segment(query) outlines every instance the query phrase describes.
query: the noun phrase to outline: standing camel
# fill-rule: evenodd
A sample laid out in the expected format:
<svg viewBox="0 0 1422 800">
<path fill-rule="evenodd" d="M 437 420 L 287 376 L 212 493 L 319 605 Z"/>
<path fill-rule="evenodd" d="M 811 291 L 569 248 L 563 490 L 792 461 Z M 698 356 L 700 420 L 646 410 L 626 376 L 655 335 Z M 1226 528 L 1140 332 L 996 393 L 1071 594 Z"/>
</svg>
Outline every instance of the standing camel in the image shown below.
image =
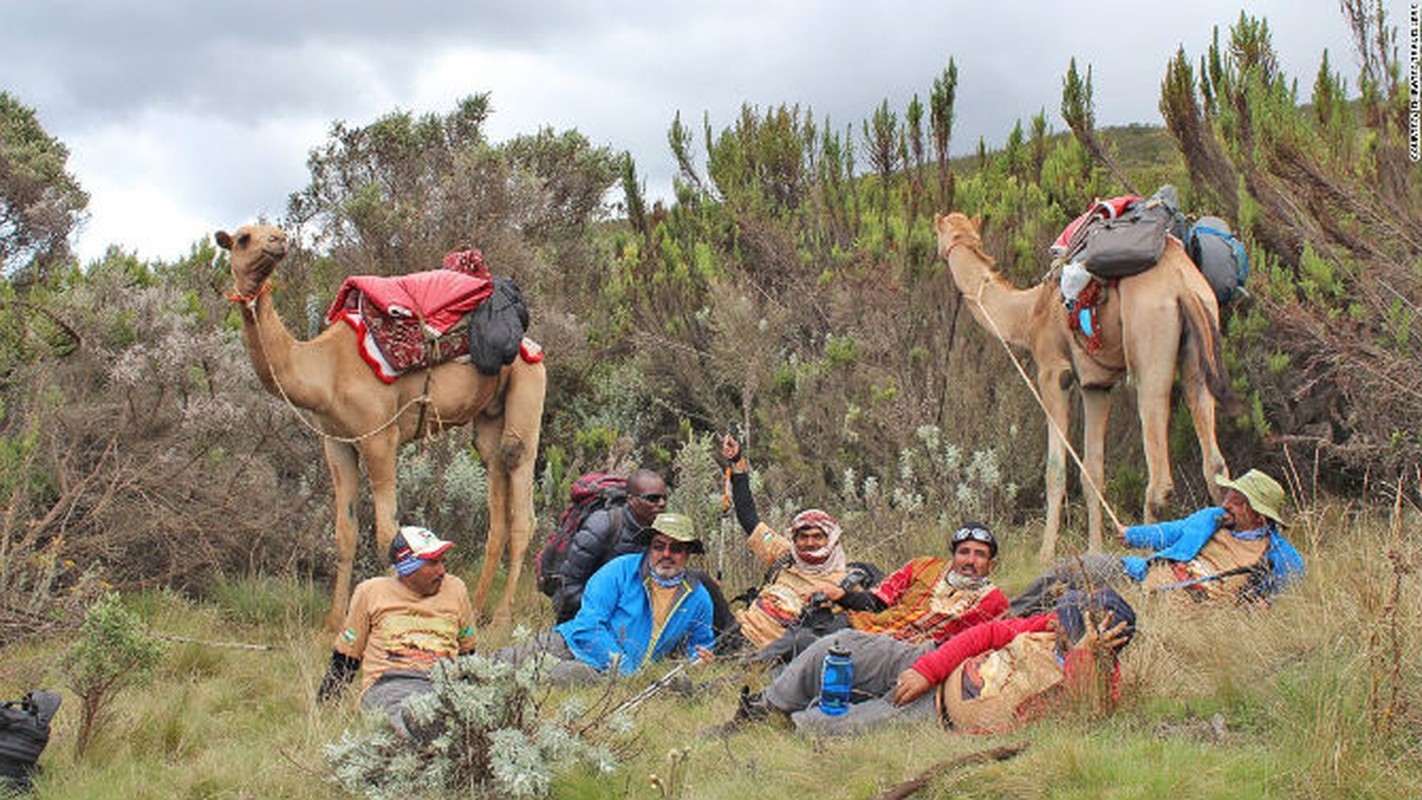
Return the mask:
<svg viewBox="0 0 1422 800">
<path fill-rule="evenodd" d="M 1168 450 L 1168 428 L 1172 386 L 1178 362 L 1182 392 L 1192 418 L 1201 453 L 1206 487 L 1216 501 L 1220 491 L 1213 478 L 1229 474 L 1215 437 L 1215 399 L 1233 413 L 1239 402 L 1229 387 L 1221 357 L 1217 298 L 1178 242 L 1170 240 L 1158 264 L 1144 272 L 1120 280 L 1104 292 L 1099 315 L 1103 347 L 1090 354 L 1069 328 L 1069 319 L 1055 281 L 1020 290 L 994 269 L 995 261 L 984 252 L 979 231 L 980 221 L 955 212 L 934 217 L 939 256 L 947 261 L 953 281 L 966 298 L 971 315 L 992 335 L 1031 352 L 1036 368 L 1036 387 L 1049 423 L 1046 473 L 1047 521 L 1038 559 L 1053 561 L 1065 490 L 1065 437 L 1070 421 L 1069 391 L 1073 381 L 1082 388 L 1084 419 L 1083 481 L 1086 491 L 1090 550 L 1102 549 L 1100 496 L 1089 487 L 1103 488 L 1104 439 L 1110 407 L 1109 390 L 1128 373 L 1135 379 L 1148 477 L 1143 518 L 1150 523 L 1162 512 L 1173 487 Z"/>
<path fill-rule="evenodd" d="M 477 448 L 488 472 L 489 527 L 483 563 L 473 603 L 481 611 L 506 545 L 510 546 L 507 582 L 492 616 L 496 625 L 512 620 L 512 600 L 532 531 L 532 484 L 546 385 L 545 365 L 517 359 L 495 376 L 482 375 L 471 365 L 453 362 L 404 374 L 393 384 L 383 383 L 357 352 L 357 335 L 348 324 L 331 325 L 312 341 L 296 341 L 277 314 L 270 296 L 270 276 L 288 251 L 285 232 L 271 225 L 252 225 L 215 235 L 216 243 L 228 252 L 235 286 L 234 302 L 240 303 L 245 345 L 259 379 L 269 392 L 308 412 L 322 439 L 334 489 L 337 568 L 332 605 L 325 624 L 334 631 L 343 624 L 349 600 L 357 538 L 356 500 L 360 482 L 360 461 L 364 461 L 374 503 L 377 552 L 383 556 L 396 532 L 396 468 L 399 447 L 415 437 L 474 422 Z"/>
</svg>

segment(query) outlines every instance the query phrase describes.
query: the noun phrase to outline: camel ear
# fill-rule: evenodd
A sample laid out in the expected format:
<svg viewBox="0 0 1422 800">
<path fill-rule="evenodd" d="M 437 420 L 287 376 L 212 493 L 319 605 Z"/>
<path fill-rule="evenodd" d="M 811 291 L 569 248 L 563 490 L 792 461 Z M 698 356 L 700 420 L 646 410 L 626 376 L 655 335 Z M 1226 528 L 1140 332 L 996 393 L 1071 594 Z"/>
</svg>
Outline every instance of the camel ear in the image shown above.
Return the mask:
<svg viewBox="0 0 1422 800">
<path fill-rule="evenodd" d="M 232 237 L 225 231 L 219 230 L 215 235 L 215 241 L 221 248 L 230 251 L 233 245 Z"/>
<path fill-rule="evenodd" d="M 981 236 L 984 231 L 984 216 L 980 213 L 973 216 L 971 220 L 974 230 Z"/>
</svg>

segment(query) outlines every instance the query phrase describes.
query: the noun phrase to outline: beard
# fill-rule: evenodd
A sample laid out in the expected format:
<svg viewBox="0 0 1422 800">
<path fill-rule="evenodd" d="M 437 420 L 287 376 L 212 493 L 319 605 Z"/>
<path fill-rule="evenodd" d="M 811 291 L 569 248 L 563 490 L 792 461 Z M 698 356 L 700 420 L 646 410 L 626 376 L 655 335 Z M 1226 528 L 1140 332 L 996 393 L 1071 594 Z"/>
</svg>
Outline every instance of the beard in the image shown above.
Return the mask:
<svg viewBox="0 0 1422 800">
<path fill-rule="evenodd" d="M 685 569 L 684 565 L 678 564 L 674 561 L 667 559 L 662 559 L 653 562 L 651 566 L 651 572 L 658 578 L 664 581 L 674 579 L 679 577 L 684 573 Z"/>
</svg>

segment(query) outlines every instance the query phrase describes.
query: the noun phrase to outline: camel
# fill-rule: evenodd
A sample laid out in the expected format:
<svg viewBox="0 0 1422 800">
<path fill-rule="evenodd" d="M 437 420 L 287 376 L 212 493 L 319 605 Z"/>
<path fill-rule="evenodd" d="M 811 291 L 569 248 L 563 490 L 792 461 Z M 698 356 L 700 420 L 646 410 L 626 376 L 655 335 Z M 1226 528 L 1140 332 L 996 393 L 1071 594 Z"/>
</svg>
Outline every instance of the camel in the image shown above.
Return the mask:
<svg viewBox="0 0 1422 800">
<path fill-rule="evenodd" d="M 232 299 L 240 305 L 245 346 L 265 390 L 310 413 L 311 424 L 321 435 L 334 489 L 337 571 L 327 628 L 339 631 L 348 609 L 357 539 L 356 498 L 360 485 L 360 461 L 364 462 L 374 503 L 377 551 L 383 558 L 397 530 L 396 467 L 399 447 L 414 438 L 473 422 L 477 449 L 487 469 L 489 521 L 484 560 L 472 603 L 481 613 L 496 570 L 508 545 L 509 563 L 506 585 L 491 617 L 497 626 L 512 621 L 512 602 L 533 528 L 532 483 L 546 387 L 545 365 L 516 358 L 496 376 L 481 375 L 471 364 L 452 362 L 403 374 L 392 384 L 383 383 L 357 353 L 356 333 L 346 324 L 333 324 L 311 341 L 295 340 L 276 313 L 270 294 L 270 276 L 288 251 L 287 236 L 272 225 L 248 225 L 232 233 L 217 231 L 215 241 L 228 252 L 236 291 Z"/>
<path fill-rule="evenodd" d="M 1168 449 L 1168 429 L 1172 387 L 1178 363 L 1183 396 L 1190 412 L 1201 452 L 1205 484 L 1216 503 L 1221 491 L 1214 479 L 1229 474 L 1215 436 L 1215 399 L 1230 413 L 1237 413 L 1239 401 L 1230 388 L 1221 357 L 1218 302 L 1208 284 L 1178 242 L 1171 239 L 1159 262 L 1147 271 L 1123 279 L 1106 290 L 1099 315 L 1103 346 L 1091 354 L 1072 331 L 1055 281 L 1046 281 L 1026 290 L 1014 286 L 994 268 L 996 261 L 983 251 L 979 220 L 957 212 L 934 217 L 939 256 L 947 262 L 953 281 L 967 300 L 970 313 L 989 333 L 1030 352 L 1036 367 L 1035 385 L 1048 418 L 1046 474 L 1047 520 L 1038 556 L 1043 564 L 1054 561 L 1065 490 L 1065 437 L 1070 421 L 1069 391 L 1074 381 L 1081 389 L 1084 418 L 1083 479 L 1088 515 L 1088 548 L 1094 552 L 1102 549 L 1100 495 L 1090 487 L 1103 488 L 1104 441 L 1110 406 L 1109 390 L 1128 374 L 1135 379 L 1148 480 L 1144 501 L 1144 522 L 1154 522 L 1162 512 L 1173 489 Z"/>
</svg>

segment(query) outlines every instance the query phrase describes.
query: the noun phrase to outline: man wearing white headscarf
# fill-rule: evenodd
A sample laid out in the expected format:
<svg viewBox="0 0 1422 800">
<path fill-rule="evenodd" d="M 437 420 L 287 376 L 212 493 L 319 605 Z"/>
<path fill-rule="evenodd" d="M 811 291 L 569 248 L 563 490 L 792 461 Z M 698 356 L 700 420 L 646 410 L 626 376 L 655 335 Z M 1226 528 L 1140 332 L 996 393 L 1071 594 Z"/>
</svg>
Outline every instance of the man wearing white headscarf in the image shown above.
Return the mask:
<svg viewBox="0 0 1422 800">
<path fill-rule="evenodd" d="M 731 465 L 730 483 L 736 516 L 747 536 L 747 546 L 767 568 L 779 566 L 774 578 L 767 583 L 747 608 L 736 614 L 743 635 L 757 650 L 779 639 L 790 625 L 798 620 L 805 605 L 804 598 L 818 591 L 837 589 L 846 576 L 847 559 L 841 544 L 841 528 L 833 516 L 819 509 L 807 509 L 796 514 L 789 524 L 789 539 L 778 533 L 760 520 L 749 486 L 748 468 L 740 443 L 728 434 L 722 441 L 722 454 Z"/>
</svg>

